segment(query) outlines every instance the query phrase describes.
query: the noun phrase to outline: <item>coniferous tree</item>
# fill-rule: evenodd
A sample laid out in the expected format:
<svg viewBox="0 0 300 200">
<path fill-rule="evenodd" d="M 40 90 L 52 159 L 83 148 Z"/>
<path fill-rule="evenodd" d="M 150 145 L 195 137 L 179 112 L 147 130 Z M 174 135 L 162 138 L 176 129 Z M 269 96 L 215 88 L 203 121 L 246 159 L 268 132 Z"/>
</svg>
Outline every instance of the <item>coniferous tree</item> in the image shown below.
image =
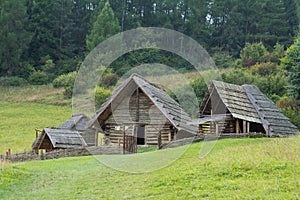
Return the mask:
<svg viewBox="0 0 300 200">
<path fill-rule="evenodd" d="M 25 51 L 30 40 L 30 33 L 26 29 L 27 24 L 28 20 L 28 16 L 26 11 L 25 2 L 22 0 L 13 0 L 15 1 L 7 0 L 2 0 L 0 3 L 0 45 L 0 76 L 4 76 L 19 75 L 20 67 L 22 67 L 23 62 L 22 57 Z"/>
<path fill-rule="evenodd" d="M 120 30 L 120 26 L 118 21 L 114 14 L 114 13 L 110 6 L 109 2 L 106 2 L 105 5 L 101 11 L 93 25 L 91 33 L 87 36 L 86 42 L 88 50 L 92 50 L 94 48 L 100 43 L 109 37 L 119 32 Z"/>
</svg>

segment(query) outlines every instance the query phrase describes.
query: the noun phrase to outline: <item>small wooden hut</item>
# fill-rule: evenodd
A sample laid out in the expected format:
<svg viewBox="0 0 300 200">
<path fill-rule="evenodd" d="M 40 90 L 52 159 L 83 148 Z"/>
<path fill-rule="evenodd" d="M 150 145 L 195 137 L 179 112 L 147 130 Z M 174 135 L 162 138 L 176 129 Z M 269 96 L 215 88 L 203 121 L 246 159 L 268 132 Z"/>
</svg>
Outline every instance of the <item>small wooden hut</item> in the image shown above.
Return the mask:
<svg viewBox="0 0 300 200">
<path fill-rule="evenodd" d="M 200 108 L 200 115 L 198 119 L 192 123 L 199 125 L 199 134 L 215 133 L 219 134 L 232 133 L 240 134 L 238 133 L 260 132 L 269 136 L 286 136 L 291 134 L 295 134 L 298 132 L 297 127 L 292 124 L 288 118 L 284 116 L 271 100 L 266 97 L 256 86 L 248 85 L 239 86 L 218 81 L 213 81 L 206 96 Z"/>
<path fill-rule="evenodd" d="M 90 120 L 90 118 L 84 114 L 82 113 L 79 113 L 72 115 L 72 117 L 63 123 L 57 128 L 59 129 L 63 129 L 75 131 L 78 131 L 79 133 L 83 138 L 87 144 L 88 146 L 92 146 L 97 145 L 97 141 L 95 141 L 95 131 L 86 127 L 87 124 Z"/>
<path fill-rule="evenodd" d="M 175 100 L 172 99 L 165 91 L 154 84 L 151 83 L 139 75 L 133 74 L 118 87 L 109 98 L 101 107 L 91 121 L 89 126 L 101 130 L 112 143 L 123 143 L 124 134 L 135 136 L 138 145 L 156 145 L 160 142 L 165 143 L 176 139 L 194 136 L 197 132 L 197 126 L 187 124 L 192 121 L 188 115 Z"/>
<path fill-rule="evenodd" d="M 47 152 L 50 151 L 60 149 L 79 149 L 84 147 L 87 146 L 87 145 L 81 135 L 76 131 L 60 129 L 44 128 L 40 134 L 38 136 L 34 142 L 32 146 L 32 149 L 36 151 L 36 152 L 41 149 L 45 149 Z"/>
</svg>

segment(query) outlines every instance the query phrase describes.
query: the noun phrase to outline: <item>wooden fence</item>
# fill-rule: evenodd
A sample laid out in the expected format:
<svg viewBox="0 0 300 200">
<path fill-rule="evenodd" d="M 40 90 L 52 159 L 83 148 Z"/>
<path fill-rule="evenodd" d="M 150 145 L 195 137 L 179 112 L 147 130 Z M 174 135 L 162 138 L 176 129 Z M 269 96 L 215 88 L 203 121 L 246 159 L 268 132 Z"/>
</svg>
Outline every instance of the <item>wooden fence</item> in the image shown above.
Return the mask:
<svg viewBox="0 0 300 200">
<path fill-rule="evenodd" d="M 60 158 L 64 157 L 81 156 L 93 155 L 110 154 L 120 154 L 122 153 L 122 149 L 118 147 L 114 146 L 100 146 L 96 147 L 90 147 L 79 149 L 66 149 L 56 150 L 49 152 L 47 152 L 41 151 L 37 153 L 34 151 L 25 151 L 21 153 L 9 154 L 11 153 L 6 153 L 6 155 L 0 155 L 0 160 L 3 161 L 20 162 L 32 160 L 43 160 Z"/>
</svg>

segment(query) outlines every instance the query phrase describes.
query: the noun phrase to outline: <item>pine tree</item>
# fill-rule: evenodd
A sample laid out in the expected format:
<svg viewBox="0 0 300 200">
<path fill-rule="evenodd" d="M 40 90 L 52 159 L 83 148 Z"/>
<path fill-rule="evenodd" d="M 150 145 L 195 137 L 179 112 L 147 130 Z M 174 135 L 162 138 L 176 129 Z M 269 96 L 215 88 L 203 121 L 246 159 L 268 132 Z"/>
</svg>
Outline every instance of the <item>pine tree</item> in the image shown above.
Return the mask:
<svg viewBox="0 0 300 200">
<path fill-rule="evenodd" d="M 118 21 L 114 14 L 114 13 L 110 6 L 109 2 L 106 2 L 105 5 L 98 16 L 97 17 L 96 21 L 93 23 L 93 27 L 91 32 L 87 37 L 86 41 L 87 47 L 90 51 L 94 48 L 100 43 L 109 37 L 119 32 L 120 30 L 120 26 Z"/>
<path fill-rule="evenodd" d="M 18 69 L 22 64 L 22 56 L 24 53 L 30 40 L 30 35 L 26 28 L 28 20 L 28 16 L 26 11 L 25 2 L 22 0 L 13 0 L 15 1 L 7 0 L 2 0 L 0 3 L 0 45 L 1 43 L 0 50 L 0 76 L 20 75 Z"/>
<path fill-rule="evenodd" d="M 291 96 L 292 96 L 297 100 L 299 105 L 300 105 L 300 37 L 298 36 L 293 45 L 292 45 L 286 50 L 286 54 L 281 60 L 282 65 L 284 66 L 287 71 L 288 80 L 291 85 L 290 85 L 289 89 Z"/>
</svg>

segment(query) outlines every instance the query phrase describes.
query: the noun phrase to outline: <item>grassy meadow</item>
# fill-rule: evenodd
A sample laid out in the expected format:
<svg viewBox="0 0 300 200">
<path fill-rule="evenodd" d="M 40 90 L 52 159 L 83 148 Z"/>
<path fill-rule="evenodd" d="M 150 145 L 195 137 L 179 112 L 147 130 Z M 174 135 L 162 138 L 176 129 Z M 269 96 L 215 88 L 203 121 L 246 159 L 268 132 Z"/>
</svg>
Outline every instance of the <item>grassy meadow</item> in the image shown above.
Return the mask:
<svg viewBox="0 0 300 200">
<path fill-rule="evenodd" d="M 70 100 L 65 100 L 63 96 L 63 89 L 55 89 L 50 86 L 27 86 L 23 87 L 0 87 L 0 154 L 5 154 L 5 152 L 8 148 L 12 148 L 12 153 L 31 149 L 31 145 L 35 138 L 35 129 L 41 129 L 45 127 L 56 127 L 62 123 L 62 122 L 71 117 L 72 113 L 71 111 Z"/>
<path fill-rule="evenodd" d="M 168 167 L 149 173 L 132 174 L 115 170 L 105 166 L 98 161 L 102 156 L 95 157 L 91 156 L 83 157 L 64 158 L 55 160 L 39 161 L 33 161 L 24 163 L 8 164 L 2 167 L 2 172 L 0 176 L 0 199 L 300 199 L 300 137 L 284 139 L 270 139 L 266 138 L 254 139 L 229 139 L 219 140 L 210 154 L 199 160 L 199 151 L 203 143 L 192 144 L 182 156 Z M 162 156 L 168 156 L 168 152 L 175 149 L 167 149 L 157 152 Z M 139 155 L 130 155 L 134 157 Z"/>
</svg>

